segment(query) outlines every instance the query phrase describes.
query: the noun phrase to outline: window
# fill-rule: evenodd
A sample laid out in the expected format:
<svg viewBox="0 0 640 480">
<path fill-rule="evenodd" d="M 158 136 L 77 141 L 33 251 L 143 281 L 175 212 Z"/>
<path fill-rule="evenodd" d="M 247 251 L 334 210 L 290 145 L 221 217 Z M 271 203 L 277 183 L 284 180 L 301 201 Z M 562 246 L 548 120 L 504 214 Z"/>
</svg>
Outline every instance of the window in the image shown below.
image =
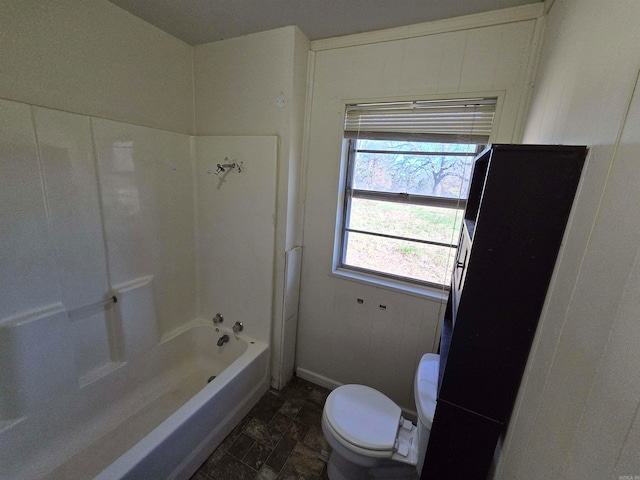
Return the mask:
<svg viewBox="0 0 640 480">
<path fill-rule="evenodd" d="M 348 105 L 345 119 L 346 167 L 340 237 L 337 247 L 337 267 L 441 288 L 448 287 L 474 158 L 487 143 L 495 110 L 495 99 L 467 99 L 451 101 Z"/>
</svg>

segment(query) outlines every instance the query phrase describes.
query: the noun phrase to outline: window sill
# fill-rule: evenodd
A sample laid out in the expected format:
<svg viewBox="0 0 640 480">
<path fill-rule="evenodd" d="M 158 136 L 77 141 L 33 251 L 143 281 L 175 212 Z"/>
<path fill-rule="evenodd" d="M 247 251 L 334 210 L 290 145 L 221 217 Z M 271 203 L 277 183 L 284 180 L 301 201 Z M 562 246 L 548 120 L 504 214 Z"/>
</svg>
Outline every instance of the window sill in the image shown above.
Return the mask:
<svg viewBox="0 0 640 480">
<path fill-rule="evenodd" d="M 423 298 L 439 302 L 446 301 L 448 297 L 448 290 L 439 289 L 432 287 L 422 286 L 396 280 L 388 279 L 364 273 L 352 271 L 347 269 L 339 268 L 334 268 L 330 274 L 331 276 L 343 279 L 350 280 L 365 284 L 398 292 Z"/>
</svg>

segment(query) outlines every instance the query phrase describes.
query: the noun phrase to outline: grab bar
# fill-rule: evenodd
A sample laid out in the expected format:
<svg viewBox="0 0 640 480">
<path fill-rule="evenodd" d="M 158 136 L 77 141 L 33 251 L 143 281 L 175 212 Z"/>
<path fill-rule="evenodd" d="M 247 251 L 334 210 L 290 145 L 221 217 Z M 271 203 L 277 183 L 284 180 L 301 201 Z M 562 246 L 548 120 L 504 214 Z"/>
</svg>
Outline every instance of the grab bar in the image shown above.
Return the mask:
<svg viewBox="0 0 640 480">
<path fill-rule="evenodd" d="M 97 313 L 102 310 L 107 308 L 118 301 L 117 297 L 114 295 L 107 299 L 91 304 L 76 308 L 67 312 L 69 319 L 73 321 L 88 317 Z"/>
</svg>

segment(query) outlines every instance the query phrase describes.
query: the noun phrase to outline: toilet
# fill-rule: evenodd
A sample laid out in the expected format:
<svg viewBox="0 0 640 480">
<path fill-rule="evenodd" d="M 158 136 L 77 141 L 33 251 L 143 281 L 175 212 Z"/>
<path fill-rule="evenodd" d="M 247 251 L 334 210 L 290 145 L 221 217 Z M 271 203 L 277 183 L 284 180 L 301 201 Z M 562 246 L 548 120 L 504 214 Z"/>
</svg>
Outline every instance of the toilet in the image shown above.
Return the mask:
<svg viewBox="0 0 640 480">
<path fill-rule="evenodd" d="M 436 405 L 439 354 L 425 354 L 419 362 L 414 381 L 415 400 L 418 416 L 417 426 L 403 418 L 401 408 L 381 392 L 367 386 L 351 384 L 338 387 L 330 393 L 323 408 L 322 427 L 326 440 L 332 448 L 327 470 L 330 480 L 383 480 L 418 479 L 421 472 Z"/>
</svg>

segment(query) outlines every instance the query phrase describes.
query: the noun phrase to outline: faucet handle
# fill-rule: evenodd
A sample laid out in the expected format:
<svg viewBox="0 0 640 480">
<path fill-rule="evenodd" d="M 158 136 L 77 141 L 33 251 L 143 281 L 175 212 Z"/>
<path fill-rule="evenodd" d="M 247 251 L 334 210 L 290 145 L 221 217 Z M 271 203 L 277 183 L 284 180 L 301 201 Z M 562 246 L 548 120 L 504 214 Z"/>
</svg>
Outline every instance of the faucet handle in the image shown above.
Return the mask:
<svg viewBox="0 0 640 480">
<path fill-rule="evenodd" d="M 238 321 L 237 320 L 232 328 L 235 334 L 236 333 L 243 331 L 243 323 Z"/>
<path fill-rule="evenodd" d="M 223 323 L 224 319 L 222 315 L 223 314 L 217 313 L 213 319 L 214 326 L 215 325 L 219 325 L 217 324 Z"/>
</svg>

